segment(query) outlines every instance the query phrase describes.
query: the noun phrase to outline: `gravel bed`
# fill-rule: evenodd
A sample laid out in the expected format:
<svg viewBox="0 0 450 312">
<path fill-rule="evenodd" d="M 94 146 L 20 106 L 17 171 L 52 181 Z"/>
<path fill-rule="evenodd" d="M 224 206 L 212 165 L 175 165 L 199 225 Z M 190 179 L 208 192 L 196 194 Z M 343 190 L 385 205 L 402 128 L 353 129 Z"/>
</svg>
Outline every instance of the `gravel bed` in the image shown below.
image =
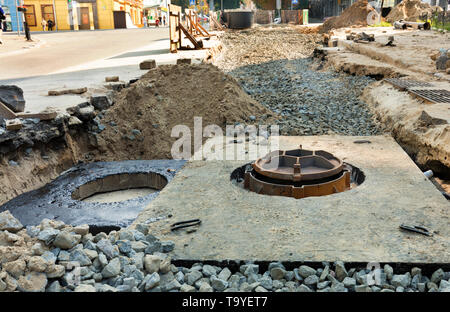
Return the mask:
<svg viewBox="0 0 450 312">
<path fill-rule="evenodd" d="M 320 36 L 313 34 L 301 34 L 295 28 L 283 26 L 273 28 L 261 27 L 246 31 L 233 32 L 225 35 L 223 39 L 224 51 L 222 56 L 216 61 L 216 65 L 234 77 L 248 94 L 281 117 L 279 122 L 281 135 L 313 135 L 332 134 L 355 135 L 376 135 L 381 133 L 377 124 L 365 103 L 359 99 L 364 88 L 374 80 L 368 77 L 351 76 L 329 70 L 315 70 L 316 65 L 313 59 L 309 58 L 316 46 L 320 45 Z"/>
<path fill-rule="evenodd" d="M 257 263 L 248 262 L 240 266 L 238 271 L 225 267 L 220 267 L 208 264 L 196 263 L 189 267 L 174 266 L 171 261 L 171 253 L 176 247 L 173 241 L 161 241 L 150 233 L 147 225 L 138 224 L 136 229 L 123 229 L 117 232 L 91 234 L 87 225 L 73 227 L 62 222 L 44 219 L 39 226 L 29 226 L 25 228 L 7 211 L 0 214 L 0 257 L 1 261 L 0 282 L 0 291 L 47 292 L 159 292 L 163 291 L 180 292 L 313 292 L 450 292 L 450 273 L 438 268 L 431 276 L 424 276 L 421 269 L 417 267 L 404 274 L 397 274 L 389 264 L 375 271 L 346 266 L 343 262 L 325 263 L 318 269 L 303 265 L 291 270 L 286 269 L 282 263 L 276 262 L 270 263 L 267 271 L 262 271 Z"/>
</svg>

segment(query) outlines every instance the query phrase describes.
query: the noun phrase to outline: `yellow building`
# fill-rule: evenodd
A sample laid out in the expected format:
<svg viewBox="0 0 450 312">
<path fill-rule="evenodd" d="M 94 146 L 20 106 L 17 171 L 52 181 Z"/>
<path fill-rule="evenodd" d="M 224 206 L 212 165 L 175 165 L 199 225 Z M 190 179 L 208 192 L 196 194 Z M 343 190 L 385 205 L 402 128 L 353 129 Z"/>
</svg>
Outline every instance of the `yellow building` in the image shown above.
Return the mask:
<svg viewBox="0 0 450 312">
<path fill-rule="evenodd" d="M 24 5 L 27 9 L 25 17 L 31 31 L 42 31 L 43 27 L 42 22 L 44 18 L 47 22 L 51 20 L 57 24 L 52 30 L 85 30 L 104 29 L 125 28 L 142 27 L 143 5 L 142 0 L 42 0 L 24 0 Z"/>
</svg>

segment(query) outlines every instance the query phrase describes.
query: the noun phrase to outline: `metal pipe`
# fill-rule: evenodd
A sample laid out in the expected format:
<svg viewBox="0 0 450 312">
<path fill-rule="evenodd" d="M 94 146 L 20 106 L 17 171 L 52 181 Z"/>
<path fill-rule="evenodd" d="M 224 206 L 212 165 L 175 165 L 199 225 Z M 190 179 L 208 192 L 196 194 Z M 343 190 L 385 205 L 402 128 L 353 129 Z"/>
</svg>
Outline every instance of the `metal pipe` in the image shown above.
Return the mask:
<svg viewBox="0 0 450 312">
<path fill-rule="evenodd" d="M 18 6 L 18 1 L 20 0 L 17 0 L 15 4 L 16 4 L 16 12 L 17 28 L 17 33 L 19 37 L 20 35 L 20 25 L 19 14 L 18 7 L 20 4 Z"/>
<path fill-rule="evenodd" d="M 53 0 L 53 11 L 55 22 L 54 20 L 55 26 L 55 31 L 58 31 L 58 27 L 57 18 L 56 9 L 55 0 Z"/>
</svg>

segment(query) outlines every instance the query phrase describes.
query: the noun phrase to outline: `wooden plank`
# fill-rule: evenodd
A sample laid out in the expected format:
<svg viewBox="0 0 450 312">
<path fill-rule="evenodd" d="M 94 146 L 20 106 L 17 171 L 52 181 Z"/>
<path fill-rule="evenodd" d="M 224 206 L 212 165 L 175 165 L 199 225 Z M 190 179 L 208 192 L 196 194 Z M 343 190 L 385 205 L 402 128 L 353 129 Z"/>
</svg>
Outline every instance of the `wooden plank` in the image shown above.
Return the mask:
<svg viewBox="0 0 450 312">
<path fill-rule="evenodd" d="M 20 130 L 22 127 L 22 122 L 18 119 L 10 119 L 6 121 L 6 129 L 9 130 Z"/>
<path fill-rule="evenodd" d="M 176 53 L 177 51 L 181 46 L 181 31 L 178 26 L 180 24 L 181 8 L 180 6 L 172 5 L 174 4 L 169 4 L 169 25 L 170 47 L 170 52 L 172 53 Z"/>
<path fill-rule="evenodd" d="M 55 119 L 57 115 L 57 112 L 53 111 L 49 111 L 51 112 L 30 113 L 18 113 L 15 115 L 19 118 L 38 118 L 41 120 L 48 120 Z"/>
<path fill-rule="evenodd" d="M 203 48 L 203 45 L 201 41 L 197 41 L 188 31 L 180 22 L 179 27 L 183 32 L 185 35 L 191 42 L 195 47 L 196 49 L 200 49 Z"/>
<path fill-rule="evenodd" d="M 0 117 L 2 117 L 6 119 L 12 119 L 16 118 L 16 113 L 15 113 L 4 104 L 1 101 L 0 103 Z"/>
<path fill-rule="evenodd" d="M 207 37 L 211 37 L 211 36 L 203 27 L 199 22 L 198 24 L 197 24 L 200 29 L 205 35 Z"/>
</svg>

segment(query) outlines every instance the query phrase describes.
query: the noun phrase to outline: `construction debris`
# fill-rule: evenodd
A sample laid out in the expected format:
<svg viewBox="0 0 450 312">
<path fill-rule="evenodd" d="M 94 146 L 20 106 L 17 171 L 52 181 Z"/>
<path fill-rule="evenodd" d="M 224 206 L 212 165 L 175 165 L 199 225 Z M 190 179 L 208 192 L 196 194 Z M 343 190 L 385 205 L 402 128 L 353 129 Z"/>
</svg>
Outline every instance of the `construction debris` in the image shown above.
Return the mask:
<svg viewBox="0 0 450 312">
<path fill-rule="evenodd" d="M 386 17 L 386 21 L 393 23 L 400 20 L 416 22 L 418 20 L 426 13 L 430 18 L 432 13 L 437 11 L 442 13 L 442 8 L 438 6 L 433 6 L 420 0 L 402 0 L 398 5 L 394 7 Z"/>
<path fill-rule="evenodd" d="M 357 33 L 353 32 L 346 36 L 347 41 L 348 40 L 352 40 L 355 42 L 371 42 L 375 41 L 375 37 L 374 34 L 366 34 L 365 32 Z"/>
<path fill-rule="evenodd" d="M 119 77 L 117 76 L 112 76 L 110 77 L 105 77 L 105 82 L 115 82 L 119 81 Z"/>
<path fill-rule="evenodd" d="M 6 129 L 11 131 L 20 130 L 22 127 L 22 123 L 19 118 L 18 120 L 17 118 L 15 119 L 11 119 L 6 121 Z"/>
<path fill-rule="evenodd" d="M 5 104 L 8 108 L 14 112 L 23 112 L 25 107 L 25 101 L 23 95 L 23 90 L 17 86 L 13 85 L 0 85 L 0 103 L 1 103 Z"/>
<path fill-rule="evenodd" d="M 258 121 L 273 122 L 274 114 L 247 95 L 232 77 L 225 74 L 212 64 L 182 65 L 163 65 L 151 70 L 128 88 L 123 89 L 117 96 L 114 105 L 104 115 L 102 122 L 107 128 L 97 136 L 99 147 L 99 159 L 111 159 L 111 157 L 123 159 L 135 159 L 139 158 L 152 159 L 172 158 L 171 153 L 171 147 L 177 138 L 171 136 L 172 128 L 177 125 L 186 125 L 193 131 L 194 117 L 201 116 L 203 125 L 215 124 L 221 127 L 238 122 L 254 123 Z M 250 116 L 255 116 L 257 121 L 251 121 Z"/>
<path fill-rule="evenodd" d="M 333 29 L 341 28 L 345 27 L 368 26 L 367 20 L 370 13 L 377 14 L 374 8 L 369 4 L 367 0 L 359 0 L 352 5 L 348 8 L 344 10 L 340 16 L 332 17 L 328 19 L 324 22 L 321 30 L 319 31 L 322 33 L 328 32 Z"/>
<path fill-rule="evenodd" d="M 78 95 L 87 92 L 87 88 L 85 87 L 83 87 L 81 88 L 66 89 L 60 90 L 49 90 L 48 93 L 49 96 L 56 96 L 68 94 L 76 94 Z"/>
<path fill-rule="evenodd" d="M 139 65 L 139 68 L 142 70 L 148 70 L 152 69 L 156 67 L 156 61 L 152 59 L 148 59 L 150 60 L 146 60 L 142 61 Z"/>
</svg>

